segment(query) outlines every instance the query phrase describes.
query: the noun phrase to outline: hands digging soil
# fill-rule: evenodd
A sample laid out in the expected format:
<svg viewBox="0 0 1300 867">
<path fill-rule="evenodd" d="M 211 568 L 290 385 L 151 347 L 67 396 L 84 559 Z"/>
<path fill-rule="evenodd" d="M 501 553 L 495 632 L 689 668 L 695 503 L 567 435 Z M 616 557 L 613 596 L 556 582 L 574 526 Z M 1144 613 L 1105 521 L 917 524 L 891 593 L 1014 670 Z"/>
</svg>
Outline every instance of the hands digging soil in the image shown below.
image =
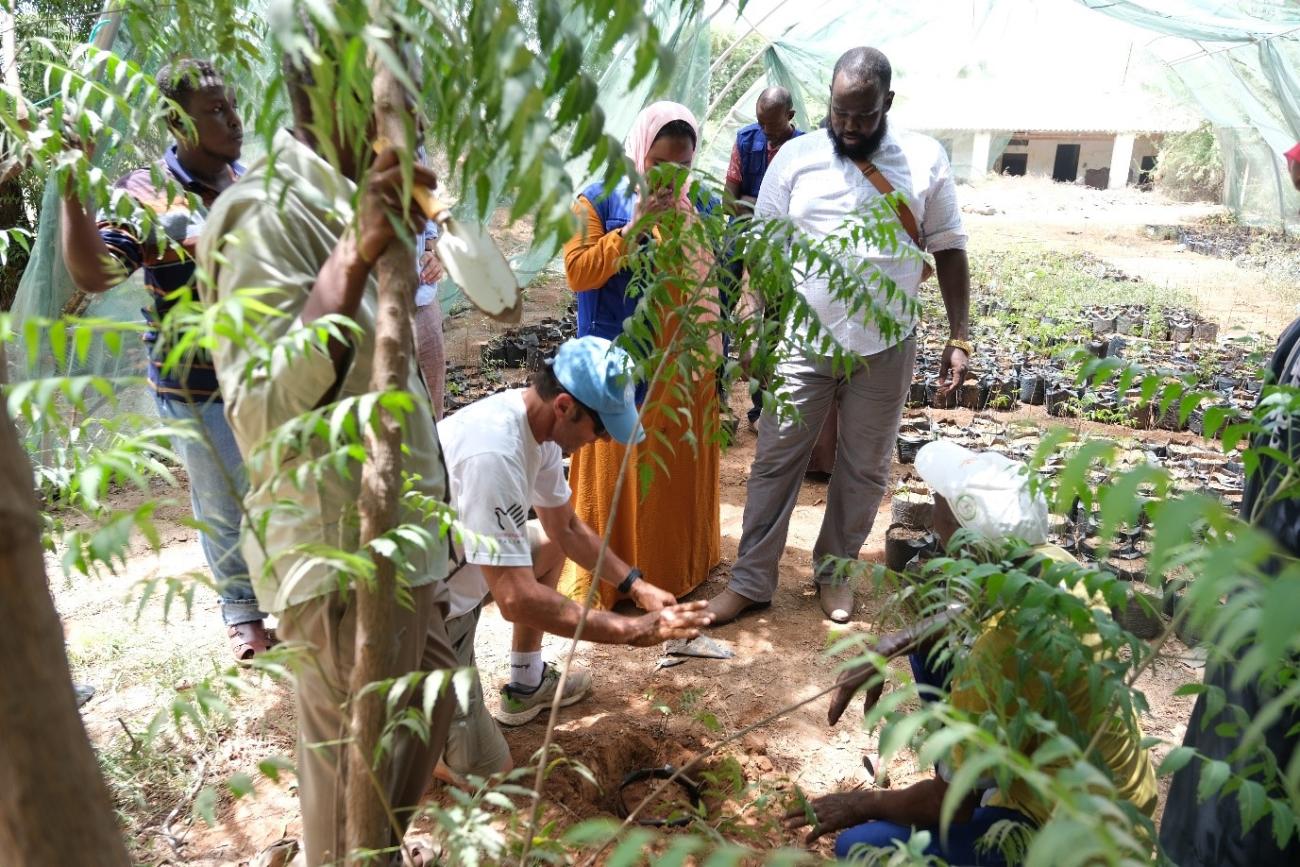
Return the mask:
<svg viewBox="0 0 1300 867">
<path fill-rule="evenodd" d="M 909 627 L 882 636 L 870 650 L 888 660 L 914 650 L 923 643 L 939 636 L 948 625 L 966 609 L 960 605 L 952 605 L 945 610 L 925 618 Z M 828 724 L 834 726 L 839 720 L 858 689 L 880 671 L 874 663 L 870 661 L 842 673 L 837 681 L 837 689 L 832 693 L 828 713 Z M 883 677 L 880 682 L 866 689 L 864 704 L 864 715 L 870 711 L 883 692 Z"/>
<path fill-rule="evenodd" d="M 647 647 L 675 639 L 692 639 L 699 635 L 700 629 L 709 625 L 713 619 L 713 615 L 707 611 L 707 600 L 700 600 L 671 606 L 630 619 L 633 633 L 626 643 L 634 646 Z"/>
<path fill-rule="evenodd" d="M 796 805 L 788 810 L 783 819 L 783 826 L 787 832 L 795 832 L 806 826 L 811 827 L 804 841 L 808 846 L 819 838 L 862 823 L 870 818 L 864 815 L 862 808 L 863 798 L 862 790 L 828 794 L 811 800 L 800 796 Z"/>
</svg>

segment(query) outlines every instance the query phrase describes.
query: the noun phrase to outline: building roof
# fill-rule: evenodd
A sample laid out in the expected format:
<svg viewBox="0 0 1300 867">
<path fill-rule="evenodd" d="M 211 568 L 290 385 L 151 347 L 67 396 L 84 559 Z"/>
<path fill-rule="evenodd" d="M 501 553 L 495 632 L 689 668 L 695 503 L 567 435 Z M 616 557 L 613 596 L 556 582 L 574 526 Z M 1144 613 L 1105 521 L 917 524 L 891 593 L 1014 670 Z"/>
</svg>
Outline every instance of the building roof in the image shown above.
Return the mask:
<svg viewBox="0 0 1300 867">
<path fill-rule="evenodd" d="M 1152 133 L 1185 132 L 1196 128 L 1203 120 L 1195 112 L 1168 97 L 1138 88 L 1119 90 L 1089 90 L 1083 82 L 1069 89 L 1035 91 L 1033 82 L 959 79 L 926 87 L 913 87 L 913 82 L 900 82 L 891 120 L 910 129 L 927 130 L 1035 132 Z"/>
</svg>

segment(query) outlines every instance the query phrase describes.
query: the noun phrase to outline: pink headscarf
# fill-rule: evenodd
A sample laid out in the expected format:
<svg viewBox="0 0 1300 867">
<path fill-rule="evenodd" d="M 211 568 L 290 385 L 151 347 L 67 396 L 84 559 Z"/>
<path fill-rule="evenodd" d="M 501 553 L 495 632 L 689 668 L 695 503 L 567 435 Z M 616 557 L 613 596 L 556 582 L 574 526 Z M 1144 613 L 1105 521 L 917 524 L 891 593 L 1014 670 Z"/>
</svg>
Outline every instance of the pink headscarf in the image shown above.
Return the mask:
<svg viewBox="0 0 1300 867">
<path fill-rule="evenodd" d="M 658 101 L 644 108 L 637 116 L 625 140 L 625 150 L 641 174 L 646 173 L 646 159 L 656 137 L 663 127 L 674 121 L 681 120 L 689 124 L 695 136 L 697 148 L 699 141 L 699 128 L 693 113 L 681 104 L 669 101 Z M 688 274 L 702 285 L 710 271 L 713 257 L 697 250 L 689 259 L 684 275 Z M 717 291 L 707 291 L 696 301 L 703 309 L 700 321 L 714 321 L 719 315 L 720 310 Z M 695 218 L 694 208 L 689 198 L 688 188 L 684 186 L 677 201 L 677 208 L 690 220 Z M 721 353 L 721 337 L 717 334 L 710 336 L 710 343 L 715 353 Z"/>
<path fill-rule="evenodd" d="M 625 140 L 625 150 L 639 172 L 646 173 L 646 159 L 656 137 L 663 127 L 674 121 L 681 120 L 689 124 L 695 135 L 697 148 L 699 136 L 698 125 L 691 111 L 683 105 L 669 101 L 658 101 L 644 108 L 637 116 Z M 683 188 L 679 202 L 686 210 L 690 209 L 687 191 Z"/>
<path fill-rule="evenodd" d="M 1300 143 L 1297 144 L 1284 153 L 1284 157 L 1290 162 L 1300 162 Z"/>
</svg>

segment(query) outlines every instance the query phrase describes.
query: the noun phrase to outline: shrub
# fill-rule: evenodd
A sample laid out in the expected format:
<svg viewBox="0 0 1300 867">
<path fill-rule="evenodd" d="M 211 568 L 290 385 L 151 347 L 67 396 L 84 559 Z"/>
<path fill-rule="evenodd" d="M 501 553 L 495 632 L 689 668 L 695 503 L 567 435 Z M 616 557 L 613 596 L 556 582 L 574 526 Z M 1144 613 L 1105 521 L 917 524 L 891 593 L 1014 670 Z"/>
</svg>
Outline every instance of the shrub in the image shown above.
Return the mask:
<svg viewBox="0 0 1300 867">
<path fill-rule="evenodd" d="M 1169 197 L 1181 201 L 1221 201 L 1224 181 L 1223 163 L 1218 141 L 1210 125 L 1206 122 L 1193 131 L 1166 138 L 1160 148 L 1155 175 L 1156 188 Z"/>
</svg>

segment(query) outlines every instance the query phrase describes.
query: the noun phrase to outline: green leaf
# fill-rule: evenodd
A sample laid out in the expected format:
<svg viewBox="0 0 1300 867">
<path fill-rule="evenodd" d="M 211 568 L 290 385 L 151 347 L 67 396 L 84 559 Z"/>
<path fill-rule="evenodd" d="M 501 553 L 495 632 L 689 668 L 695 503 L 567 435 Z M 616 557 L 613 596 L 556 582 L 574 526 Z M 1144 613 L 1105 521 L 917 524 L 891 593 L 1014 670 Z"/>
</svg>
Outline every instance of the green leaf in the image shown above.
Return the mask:
<svg viewBox="0 0 1300 867">
<path fill-rule="evenodd" d="M 1243 782 L 1236 795 L 1239 804 L 1242 828 L 1243 833 L 1247 832 L 1269 812 L 1270 802 L 1264 786 L 1253 780 L 1248 779 Z"/>
<path fill-rule="evenodd" d="M 693 718 L 711 732 L 716 733 L 722 731 L 722 726 L 715 714 L 707 711 L 700 711 Z"/>
<path fill-rule="evenodd" d="M 61 367 L 65 367 L 67 363 L 66 351 L 67 345 L 67 330 L 61 323 L 53 323 L 47 333 L 51 350 L 57 363 Z"/>
<path fill-rule="evenodd" d="M 452 683 L 457 702 L 462 711 L 467 711 L 470 706 L 470 693 L 475 681 L 479 676 L 477 670 L 471 667 L 456 670 L 452 676 Z"/>
<path fill-rule="evenodd" d="M 226 783 L 227 788 L 236 799 L 238 799 L 250 794 L 254 791 L 254 784 L 252 778 L 248 775 L 244 773 L 236 773 Z"/>
<path fill-rule="evenodd" d="M 1161 763 L 1158 772 L 1159 776 L 1169 776 L 1179 771 L 1199 754 L 1193 747 L 1179 746 L 1171 751 Z"/>
<path fill-rule="evenodd" d="M 645 856 L 645 851 L 655 835 L 646 829 L 636 828 L 629 830 L 611 854 L 606 863 L 607 867 L 630 867 L 641 862 Z"/>
<path fill-rule="evenodd" d="M 750 851 L 742 847 L 731 844 L 718 847 L 703 863 L 702 867 L 731 867 L 740 863 L 748 856 L 753 855 Z"/>
<path fill-rule="evenodd" d="M 194 813 L 210 826 L 216 826 L 216 809 L 218 802 L 218 793 L 212 786 L 204 786 L 195 797 L 194 804 Z"/>
<path fill-rule="evenodd" d="M 258 769 L 264 776 L 273 781 L 279 781 L 281 771 L 286 770 L 293 771 L 295 767 L 294 763 L 285 757 L 275 756 L 264 759 L 258 763 Z"/>
<path fill-rule="evenodd" d="M 1231 768 L 1226 762 L 1219 760 L 1213 760 L 1202 764 L 1197 792 L 1198 801 L 1204 802 L 1219 792 L 1231 774 Z"/>
<path fill-rule="evenodd" d="M 583 821 L 565 830 L 562 839 L 565 845 L 579 848 L 583 847 L 603 845 L 617 834 L 620 823 L 614 820 L 601 818 Z"/>
<path fill-rule="evenodd" d="M 1295 833 L 1296 823 L 1295 815 L 1287 801 L 1271 798 L 1270 805 L 1272 816 L 1273 837 L 1279 848 L 1284 848 Z"/>
<path fill-rule="evenodd" d="M 704 847 L 706 841 L 694 836 L 685 835 L 675 837 L 672 843 L 664 853 L 655 857 L 654 862 L 655 867 L 684 867 L 688 858 Z"/>
</svg>

